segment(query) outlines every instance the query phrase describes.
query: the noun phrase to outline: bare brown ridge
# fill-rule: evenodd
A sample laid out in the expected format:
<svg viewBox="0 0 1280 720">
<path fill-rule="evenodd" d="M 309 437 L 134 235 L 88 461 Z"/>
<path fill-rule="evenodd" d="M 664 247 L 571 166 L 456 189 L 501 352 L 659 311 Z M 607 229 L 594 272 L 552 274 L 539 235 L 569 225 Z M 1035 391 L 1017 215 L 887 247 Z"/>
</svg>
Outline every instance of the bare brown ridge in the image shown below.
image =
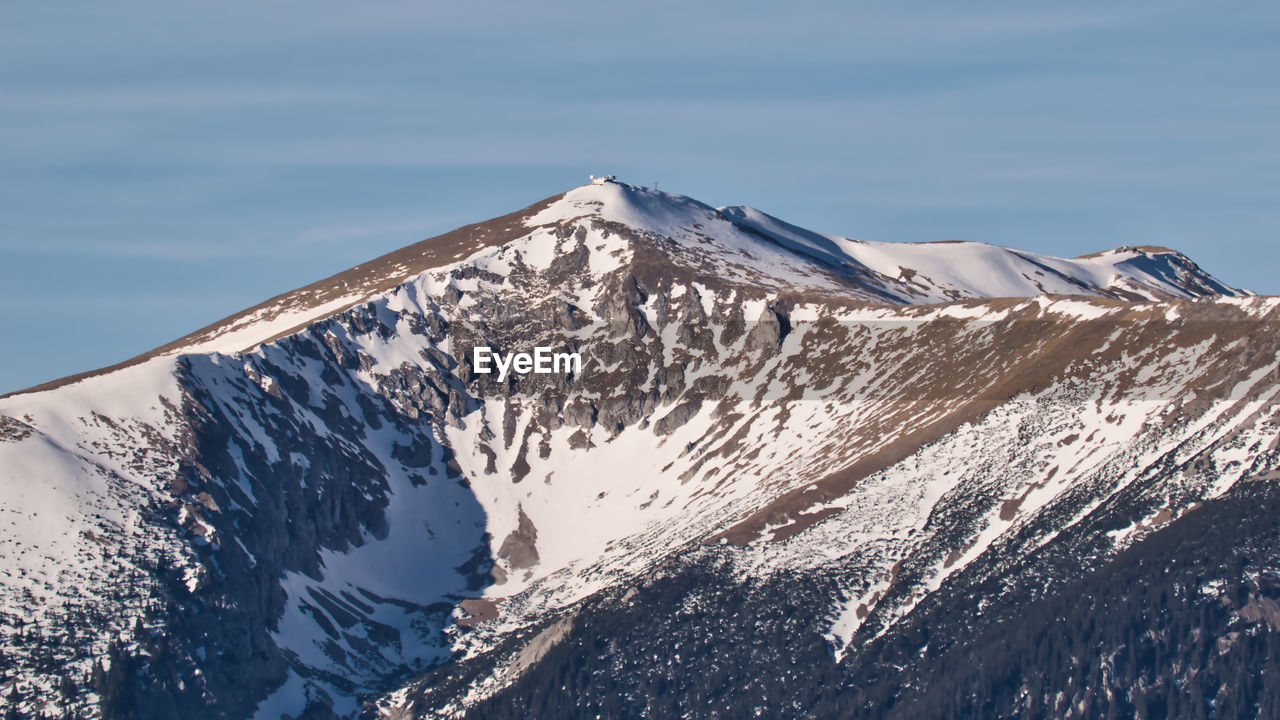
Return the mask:
<svg viewBox="0 0 1280 720">
<path fill-rule="evenodd" d="M 821 506 L 837 502 L 865 479 L 909 457 L 925 445 L 938 440 L 967 423 L 979 421 L 993 409 L 1024 392 L 1034 392 L 1070 375 L 1068 367 L 1084 367 L 1080 362 L 1103 347 L 1124 316 L 1095 320 L 1049 319 L 1025 324 L 1029 328 L 1040 328 L 1033 335 L 1003 334 L 997 339 L 1000 357 L 1018 357 L 1018 345 L 1034 346 L 1036 351 L 1022 356 L 1016 368 L 1002 375 L 993 386 L 962 402 L 932 422 L 901 435 L 817 481 L 787 491 L 754 512 L 746 514 L 724 530 L 710 535 L 704 542 L 712 544 L 722 541 L 742 547 L 758 540 L 779 541 L 800 533 L 838 510 Z M 1197 319 L 1188 325 L 1182 320 L 1155 321 L 1131 342 L 1153 344 L 1176 334 L 1184 346 L 1191 346 L 1216 334 L 1227 342 L 1245 338 L 1269 338 L 1270 333 L 1256 328 L 1264 322 L 1243 317 L 1220 317 L 1238 311 L 1192 300 L 1177 300 L 1158 304 L 1162 308 L 1176 306 Z M 947 400 L 949 385 L 944 383 L 928 392 L 939 393 L 938 401 Z M 1094 302 L 1122 308 L 1123 302 L 1090 298 Z M 1147 309 L 1144 315 L 1151 317 L 1163 314 Z M 1009 300 L 988 301 L 994 307 Z M 1216 396 L 1201 387 L 1202 394 Z M 1122 352 L 1112 347 L 1107 353 Z"/>
<path fill-rule="evenodd" d="M 366 300 L 370 296 L 391 289 L 417 274 L 463 258 L 486 246 L 500 246 L 512 241 L 527 233 L 526 220 L 564 196 L 561 192 L 515 212 L 482 222 L 464 226 L 440 235 L 414 243 L 308 285 L 276 296 L 199 329 L 174 341 L 119 363 L 3 394 L 0 398 L 53 389 L 129 367 L 168 353 L 212 339 L 238 322 L 257 313 L 263 313 L 261 320 L 268 321 L 285 312 L 317 306 L 347 296 L 356 296 L 348 306 L 334 310 L 335 314 Z M 268 341 L 294 333 L 316 319 L 310 319 L 262 341 Z"/>
</svg>

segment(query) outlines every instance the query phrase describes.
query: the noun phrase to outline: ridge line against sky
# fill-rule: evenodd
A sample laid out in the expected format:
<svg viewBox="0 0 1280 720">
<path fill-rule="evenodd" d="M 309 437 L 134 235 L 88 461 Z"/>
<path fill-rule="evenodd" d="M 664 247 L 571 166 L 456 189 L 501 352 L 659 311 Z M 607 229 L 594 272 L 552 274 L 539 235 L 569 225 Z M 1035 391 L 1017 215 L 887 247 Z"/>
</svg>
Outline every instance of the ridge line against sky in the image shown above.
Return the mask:
<svg viewBox="0 0 1280 720">
<path fill-rule="evenodd" d="M 749 205 L 811 230 L 881 241 L 977 240 L 1066 257 L 1123 245 L 1155 244 L 1178 248 L 1228 285 L 1280 293 L 1280 146 L 1279 7 L 1246 2 L 1084 2 L 1050 10 L 1012 3 L 807 3 L 785 8 L 763 3 L 523 4 L 345 3 L 229 2 L 195 10 L 155 1 L 109 5 L 8 3 L 0 7 L 0 277 L 1 392 L 131 357 L 264 299 L 429 236 L 514 210 L 606 171 L 717 205 Z"/>
</svg>

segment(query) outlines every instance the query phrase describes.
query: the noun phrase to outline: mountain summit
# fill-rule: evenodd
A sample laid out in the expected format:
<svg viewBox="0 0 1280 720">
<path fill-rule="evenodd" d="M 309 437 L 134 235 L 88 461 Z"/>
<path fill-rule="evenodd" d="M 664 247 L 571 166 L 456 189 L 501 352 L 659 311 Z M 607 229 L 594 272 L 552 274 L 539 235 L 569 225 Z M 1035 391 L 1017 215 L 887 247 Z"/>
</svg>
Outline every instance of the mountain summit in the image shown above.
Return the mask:
<svg viewBox="0 0 1280 720">
<path fill-rule="evenodd" d="M 449 717 L 747 715 L 754 706 L 878 717 L 935 706 L 918 678 L 941 677 L 953 698 L 1006 713 L 1029 702 L 1134 711 L 1134 690 L 1193 681 L 1161 666 L 1141 685 L 1123 673 L 1149 671 L 1138 659 L 1097 681 L 1115 685 L 1088 695 L 1065 654 L 1055 675 L 1030 658 L 998 679 L 965 675 L 955 657 L 996 644 L 1026 611 L 1132 568 L 1130 559 L 1191 538 L 1221 563 L 1170 590 L 1190 612 L 1219 607 L 1221 637 L 1268 626 L 1265 581 L 1233 564 L 1233 548 L 1205 545 L 1204 517 L 1263 517 L 1277 461 L 1277 300 L 1231 289 L 1170 249 L 1131 247 L 1068 260 L 977 243 L 880 244 L 809 232 L 748 207 L 713 208 L 686 197 L 609 181 L 576 188 L 512 214 L 446 233 L 265 302 L 123 364 L 0 398 L 0 573 L 1 698 L 20 716 L 78 713 L 106 717 Z M 1265 526 L 1244 523 L 1239 543 L 1266 565 Z M 1098 624 L 1090 663 L 1123 651 Z M 533 357 L 580 357 L 542 372 Z M 1245 657 L 1218 639 L 1219 665 Z"/>
<path fill-rule="evenodd" d="M 1217 295 L 1241 298 L 1251 293 L 1224 285 L 1179 252 L 1159 247 L 1127 247 L 1066 259 L 974 242 L 893 243 L 861 241 L 804 230 L 748 206 L 713 208 L 688 197 L 600 178 L 603 182 L 581 186 L 505 216 L 474 224 L 410 245 L 304 287 L 279 295 L 107 370 L 119 369 L 158 355 L 188 352 L 235 352 L 281 336 L 391 290 L 428 270 L 483 257 L 514 241 L 534 255 L 555 255 L 559 240 L 547 232 L 554 227 L 611 226 L 665 241 L 664 260 L 712 278 L 735 279 L 778 290 L 803 290 L 878 303 L 909 304 L 937 303 L 972 298 L 1023 297 L 1059 294 L 1130 300 L 1163 300 Z M 45 389 L 96 373 L 89 372 L 30 388 Z"/>
</svg>

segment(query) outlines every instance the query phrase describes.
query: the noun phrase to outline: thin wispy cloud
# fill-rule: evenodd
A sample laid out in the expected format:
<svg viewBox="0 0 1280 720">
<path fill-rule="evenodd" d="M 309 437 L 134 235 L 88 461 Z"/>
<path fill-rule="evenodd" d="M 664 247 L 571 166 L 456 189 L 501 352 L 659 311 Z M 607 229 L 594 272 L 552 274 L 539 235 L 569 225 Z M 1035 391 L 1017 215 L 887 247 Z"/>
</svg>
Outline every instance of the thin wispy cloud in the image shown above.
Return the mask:
<svg viewBox="0 0 1280 720">
<path fill-rule="evenodd" d="M 0 94 L 0 111 L 11 112 L 55 113 L 76 112 L 236 111 L 248 108 L 299 108 L 303 106 L 328 105 L 338 106 L 347 103 L 368 102 L 377 98 L 373 94 L 353 88 L 280 86 L 244 84 L 234 85 L 185 85 L 130 86 L 106 87 L 94 85 L 76 88 L 27 87 Z"/>
<path fill-rule="evenodd" d="M 427 233 L 468 224 L 475 219 L 461 216 L 434 216 L 397 222 L 360 225 L 329 225 L 312 227 L 295 236 L 288 238 L 275 249 L 273 253 L 288 253 L 297 248 L 314 248 L 326 246 L 345 245 L 372 238 L 400 238 L 410 243 L 412 238 L 425 239 Z"/>
</svg>

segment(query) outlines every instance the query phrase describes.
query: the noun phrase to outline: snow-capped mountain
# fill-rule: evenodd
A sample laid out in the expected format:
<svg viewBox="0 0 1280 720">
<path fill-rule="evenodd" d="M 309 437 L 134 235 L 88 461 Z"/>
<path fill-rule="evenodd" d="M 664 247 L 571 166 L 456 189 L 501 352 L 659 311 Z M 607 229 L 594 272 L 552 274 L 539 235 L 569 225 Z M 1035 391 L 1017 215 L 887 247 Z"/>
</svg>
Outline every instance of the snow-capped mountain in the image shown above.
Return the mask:
<svg viewBox="0 0 1280 720">
<path fill-rule="evenodd" d="M 1275 477 L 1279 300 L 1229 288 L 1171 249 L 1136 246 L 1068 260 L 977 243 L 879 244 L 810 232 L 748 207 L 713 208 L 686 197 L 609 181 L 574 189 L 515 213 L 422 242 L 269 301 L 124 364 L 0 398 L 0 666 L 0 702 L 20 716 L 73 712 L 115 717 L 432 717 L 581 714 L 731 716 L 786 689 L 797 716 L 846 699 L 874 717 L 913 697 L 913 686 L 881 688 L 885 667 L 923 669 L 1011 607 L 1029 607 Z M 475 348 L 505 356 L 539 347 L 580 355 L 583 366 L 550 373 L 483 373 Z M 759 671 L 790 660 L 800 673 L 836 677 L 824 695 Z M 581 688 L 578 704 L 548 706 L 546 688 L 587 671 L 600 685 Z M 726 673 L 717 695 L 688 683 L 711 668 Z M 1020 691 L 1018 703 L 1037 693 L 1084 703 L 1059 687 Z M 919 639 L 922 618 L 954 630 Z M 1265 616 L 1227 593 L 1240 618 Z M 770 638 L 743 636 L 752 619 Z"/>
</svg>

